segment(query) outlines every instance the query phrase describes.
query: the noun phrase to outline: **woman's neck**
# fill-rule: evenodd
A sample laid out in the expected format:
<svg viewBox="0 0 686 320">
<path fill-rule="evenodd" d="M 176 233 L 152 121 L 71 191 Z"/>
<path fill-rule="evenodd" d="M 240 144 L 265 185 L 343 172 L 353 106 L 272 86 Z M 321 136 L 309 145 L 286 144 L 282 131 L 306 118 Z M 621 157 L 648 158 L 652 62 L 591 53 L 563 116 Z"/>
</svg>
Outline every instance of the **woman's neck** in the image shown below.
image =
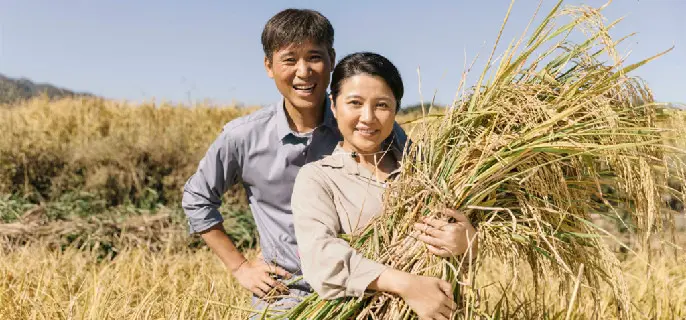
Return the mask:
<svg viewBox="0 0 686 320">
<path fill-rule="evenodd" d="M 380 145 L 375 151 L 368 150 L 364 151 L 359 150 L 344 140 L 342 146 L 345 151 L 357 154 L 354 158 L 358 163 L 366 168 L 377 176 L 381 180 L 385 180 L 390 173 L 397 168 L 397 161 L 389 148 L 387 151 L 386 149 L 382 150 Z"/>
</svg>

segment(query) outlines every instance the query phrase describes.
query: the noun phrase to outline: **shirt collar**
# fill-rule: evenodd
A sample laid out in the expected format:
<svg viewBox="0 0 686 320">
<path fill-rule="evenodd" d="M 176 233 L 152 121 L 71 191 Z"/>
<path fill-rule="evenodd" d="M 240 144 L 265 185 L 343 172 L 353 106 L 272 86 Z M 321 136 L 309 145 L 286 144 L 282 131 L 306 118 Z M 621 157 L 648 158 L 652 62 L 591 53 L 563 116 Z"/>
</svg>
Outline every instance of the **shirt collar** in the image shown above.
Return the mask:
<svg viewBox="0 0 686 320">
<path fill-rule="evenodd" d="M 283 97 L 278 104 L 276 110 L 276 128 L 278 136 L 282 140 L 286 138 L 291 135 L 295 137 L 302 137 L 303 135 L 293 131 L 290 127 L 287 116 L 285 108 L 285 100 Z M 327 97 L 324 107 L 324 118 L 322 122 L 318 127 L 322 126 L 322 125 L 331 129 L 337 129 L 337 125 L 334 117 L 330 107 L 330 101 Z"/>
</svg>

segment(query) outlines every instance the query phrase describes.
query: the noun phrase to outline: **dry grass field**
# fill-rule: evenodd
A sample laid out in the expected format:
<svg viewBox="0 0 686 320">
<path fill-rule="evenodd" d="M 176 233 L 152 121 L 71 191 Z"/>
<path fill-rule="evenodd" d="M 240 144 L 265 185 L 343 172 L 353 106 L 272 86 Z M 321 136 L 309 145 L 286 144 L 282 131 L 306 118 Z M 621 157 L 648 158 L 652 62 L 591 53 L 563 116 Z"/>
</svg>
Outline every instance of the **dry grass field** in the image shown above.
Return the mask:
<svg viewBox="0 0 686 320">
<path fill-rule="evenodd" d="M 4 244 L 0 252 L 0 319 L 241 319 L 247 316 L 249 297 L 226 272 L 220 263 L 197 238 L 186 234 L 184 220 L 177 201 L 182 180 L 192 169 L 223 123 L 250 110 L 228 107 L 151 105 L 133 106 L 102 100 L 63 100 L 54 102 L 38 99 L 17 106 L 0 108 L 0 131 L 10 133 L 0 143 L 0 180 L 3 194 L 14 194 L 0 199 L 0 214 L 5 223 L 0 226 Z M 662 251 L 635 255 L 618 252 L 628 282 L 632 305 L 631 314 L 638 319 L 678 319 L 686 317 L 686 265 L 684 224 L 677 225 L 677 244 L 664 234 L 667 242 Z M 520 304 L 534 293 L 530 271 L 524 267 L 514 270 L 497 261 L 487 261 L 481 267 L 479 277 L 482 314 L 492 316 L 497 308 L 502 318 L 566 318 L 569 307 L 569 298 L 558 294 L 560 284 L 551 282 L 544 293 L 546 305 Z M 225 211 L 227 229 L 236 233 L 234 239 L 255 236 L 240 192 L 228 194 Z M 597 311 L 589 301 L 578 300 L 569 316 L 575 319 L 616 318 L 610 290 L 596 292 L 603 308 Z M 686 127 L 686 115 L 675 110 L 667 127 Z M 147 205 L 141 196 L 145 191 L 157 195 Z M 251 255 L 255 253 L 254 244 L 246 240 L 245 250 Z M 153 177 L 146 170 L 153 167 L 159 176 Z M 417 118 L 419 110 L 404 119 Z M 120 196 L 110 203 L 112 192 Z"/>
<path fill-rule="evenodd" d="M 628 74 L 669 50 L 627 66 L 615 47 L 621 40 L 609 38 L 611 26 L 596 7 L 562 7 L 560 2 L 531 33 L 530 39 L 515 39 L 499 57 L 492 53 L 476 85 L 460 84 L 455 103 L 448 108 L 406 109 L 397 118 L 416 143 L 403 158 L 401 174 L 390 185 L 383 211 L 360 235 L 347 235 L 350 245 L 369 258 L 415 274 L 440 277 L 451 282 L 460 311 L 454 318 L 510 319 L 686 319 L 686 219 L 684 211 L 686 172 L 686 112 L 658 103 L 645 83 Z M 88 97 L 53 100 L 45 96 L 0 107 L 0 319 L 246 319 L 250 310 L 249 297 L 196 235 L 189 235 L 180 202 L 183 186 L 225 123 L 259 108 L 201 104 L 190 106 L 151 102 L 139 104 Z M 427 253 L 425 245 L 414 238 L 411 227 L 420 217 L 434 215 L 446 206 L 461 209 L 479 230 L 479 256 L 466 272 L 456 257 L 444 259 Z M 320 300 L 316 293 L 292 311 L 299 318 L 329 319 L 359 312 L 358 319 L 417 319 L 398 296 L 376 292 L 361 299 Z M 225 194 L 222 208 L 227 234 L 251 258 L 259 253 L 255 227 L 240 184 Z M 569 41 L 573 31 L 586 38 L 581 44 Z"/>
</svg>

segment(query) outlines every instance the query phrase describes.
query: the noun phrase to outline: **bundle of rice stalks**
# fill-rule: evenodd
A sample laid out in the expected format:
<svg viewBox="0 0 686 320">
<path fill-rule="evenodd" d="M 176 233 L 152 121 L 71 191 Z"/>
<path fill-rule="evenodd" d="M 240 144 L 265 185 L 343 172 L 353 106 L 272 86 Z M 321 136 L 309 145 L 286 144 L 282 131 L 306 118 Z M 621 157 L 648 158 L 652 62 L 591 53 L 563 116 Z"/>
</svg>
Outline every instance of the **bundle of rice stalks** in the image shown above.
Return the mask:
<svg viewBox="0 0 686 320">
<path fill-rule="evenodd" d="M 475 275 L 483 261 L 497 259 L 511 266 L 528 265 L 533 275 L 536 292 L 529 301 L 519 301 L 520 305 L 540 306 L 538 318 L 547 316 L 543 290 L 554 290 L 569 303 L 568 318 L 575 300 L 589 296 L 599 310 L 599 286 L 606 285 L 613 291 L 617 317 L 631 318 L 631 304 L 617 259 L 603 238 L 608 234 L 592 222 L 592 215 L 606 215 L 646 234 L 662 225 L 660 192 L 665 180 L 664 162 L 665 152 L 661 130 L 655 124 L 661 113 L 661 108 L 644 84 L 626 75 L 655 57 L 627 66 L 614 50 L 617 43 L 609 37 L 608 31 L 615 23 L 605 26 L 599 9 L 584 7 L 561 8 L 561 0 L 526 41 L 523 37 L 508 47 L 497 66 L 492 66 L 492 53 L 486 68 L 472 91 L 464 93 L 443 117 L 423 123 L 413 145 L 407 151 L 401 175 L 386 194 L 385 212 L 362 233 L 351 237 L 350 244 L 369 258 L 410 273 L 441 278 L 452 282 L 459 309 L 455 317 L 500 317 L 502 304 L 487 307 L 481 304 Z M 275 316 L 292 319 L 413 319 L 417 317 L 399 296 L 372 292 L 362 298 L 348 298 L 326 301 L 314 294 L 286 313 Z M 425 216 L 439 217 L 443 207 L 456 208 L 466 214 L 478 230 L 480 249 L 475 263 L 467 264 L 468 257 L 439 258 L 428 252 L 424 244 L 416 239 L 413 223 Z M 582 43 L 574 44 L 568 40 L 578 30 L 587 35 Z M 601 62 L 604 56 L 610 63 Z"/>
</svg>

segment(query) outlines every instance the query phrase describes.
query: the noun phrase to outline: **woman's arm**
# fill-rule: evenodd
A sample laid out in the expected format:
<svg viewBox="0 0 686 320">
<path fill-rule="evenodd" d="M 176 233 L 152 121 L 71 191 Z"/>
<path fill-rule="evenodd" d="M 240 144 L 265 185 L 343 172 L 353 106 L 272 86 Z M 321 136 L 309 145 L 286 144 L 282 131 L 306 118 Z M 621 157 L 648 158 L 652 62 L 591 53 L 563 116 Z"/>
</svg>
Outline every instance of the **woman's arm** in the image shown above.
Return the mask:
<svg viewBox="0 0 686 320">
<path fill-rule="evenodd" d="M 334 196 L 329 184 L 332 183 L 322 170 L 314 164 L 308 164 L 300 170 L 295 182 L 291 202 L 295 230 L 304 278 L 323 299 L 331 299 L 343 297 L 361 297 L 371 282 L 378 278 L 381 273 L 389 267 L 364 257 L 350 246 L 348 242 L 338 237 L 342 230 L 334 201 Z M 359 190 L 350 190 L 350 192 L 359 192 Z"/>
<path fill-rule="evenodd" d="M 453 300 L 452 287 L 448 282 L 435 278 L 414 275 L 391 268 L 364 257 L 337 235 L 342 231 L 334 202 L 334 198 L 326 177 L 321 170 L 313 165 L 307 165 L 300 170 L 296 179 L 291 203 L 294 217 L 295 234 L 298 244 L 304 278 L 323 299 L 331 299 L 343 297 L 361 297 L 367 289 L 392 293 L 402 297 L 421 319 L 449 319 L 456 306 Z M 358 192 L 356 189 L 349 192 Z"/>
</svg>

